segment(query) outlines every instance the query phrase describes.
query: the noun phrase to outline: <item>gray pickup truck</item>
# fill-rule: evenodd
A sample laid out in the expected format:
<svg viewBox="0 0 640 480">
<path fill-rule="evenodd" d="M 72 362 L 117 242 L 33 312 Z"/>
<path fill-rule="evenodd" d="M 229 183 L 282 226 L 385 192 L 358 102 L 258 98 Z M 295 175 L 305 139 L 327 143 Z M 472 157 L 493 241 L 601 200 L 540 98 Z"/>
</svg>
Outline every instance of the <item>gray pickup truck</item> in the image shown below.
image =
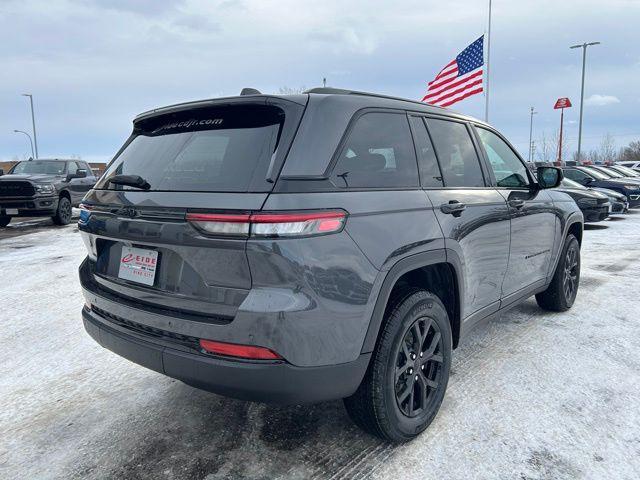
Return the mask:
<svg viewBox="0 0 640 480">
<path fill-rule="evenodd" d="M 18 162 L 5 176 L 0 171 L 0 228 L 6 227 L 14 216 L 31 217 L 50 216 L 57 225 L 66 225 L 71 221 L 72 211 L 72 206 L 77 206 L 84 196 L 96 184 L 96 178 L 91 169 L 86 162 L 79 160 L 45 159 Z"/>
</svg>

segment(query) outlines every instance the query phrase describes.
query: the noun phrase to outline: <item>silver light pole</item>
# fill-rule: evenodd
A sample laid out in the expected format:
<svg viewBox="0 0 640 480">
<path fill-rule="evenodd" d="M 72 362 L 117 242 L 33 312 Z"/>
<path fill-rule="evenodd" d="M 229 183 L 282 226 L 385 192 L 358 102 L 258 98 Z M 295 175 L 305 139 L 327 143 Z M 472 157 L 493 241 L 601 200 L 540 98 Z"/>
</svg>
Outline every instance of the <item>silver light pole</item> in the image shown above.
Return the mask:
<svg viewBox="0 0 640 480">
<path fill-rule="evenodd" d="M 33 98 L 32 94 L 30 94 L 24 93 L 26 94 L 22 94 L 22 96 L 29 97 L 30 101 L 31 113 L 32 118 L 33 138 L 33 142 L 35 146 L 35 157 L 37 160 L 38 156 L 38 152 L 37 139 L 36 131 L 35 118 L 34 113 Z"/>
<path fill-rule="evenodd" d="M 577 161 L 581 163 L 581 140 L 582 134 L 583 112 L 584 89 L 585 77 L 586 53 L 587 47 L 600 44 L 602 42 L 588 42 L 590 43 L 585 43 L 571 46 L 570 49 L 582 48 L 583 50 L 582 66 L 581 89 L 580 107 L 579 116 L 579 127 L 578 140 Z"/>
<path fill-rule="evenodd" d="M 529 154 L 528 161 L 532 163 L 533 153 L 532 132 L 533 119 L 533 115 L 539 113 L 535 111 L 534 107 L 530 107 L 530 126 L 529 147 Z"/>
<path fill-rule="evenodd" d="M 490 74 L 491 32 L 491 30 L 492 0 L 489 0 L 488 11 L 488 26 L 486 47 L 486 57 L 487 61 L 486 65 L 485 94 L 485 122 L 489 123 L 489 104 L 490 82 Z"/>
<path fill-rule="evenodd" d="M 27 136 L 29 140 L 32 154 L 32 158 L 33 158 L 35 154 L 34 151 L 34 145 L 31 136 L 26 132 L 21 130 L 17 130 L 13 129 L 14 133 L 21 133 Z"/>
</svg>

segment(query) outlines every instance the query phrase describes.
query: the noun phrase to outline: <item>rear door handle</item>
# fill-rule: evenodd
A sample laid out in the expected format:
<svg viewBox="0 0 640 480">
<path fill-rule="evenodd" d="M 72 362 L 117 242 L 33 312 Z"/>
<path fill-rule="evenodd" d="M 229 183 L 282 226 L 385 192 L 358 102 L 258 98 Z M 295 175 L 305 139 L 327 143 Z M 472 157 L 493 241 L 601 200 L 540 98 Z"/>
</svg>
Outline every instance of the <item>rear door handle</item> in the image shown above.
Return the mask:
<svg viewBox="0 0 640 480">
<path fill-rule="evenodd" d="M 452 200 L 447 203 L 441 205 L 440 208 L 441 211 L 446 214 L 450 214 L 458 218 L 466 208 L 466 205 L 456 200 Z"/>
<path fill-rule="evenodd" d="M 517 209 L 521 209 L 524 207 L 525 203 L 525 201 L 521 199 L 513 199 L 515 200 L 511 200 L 508 202 L 509 206 Z"/>
</svg>

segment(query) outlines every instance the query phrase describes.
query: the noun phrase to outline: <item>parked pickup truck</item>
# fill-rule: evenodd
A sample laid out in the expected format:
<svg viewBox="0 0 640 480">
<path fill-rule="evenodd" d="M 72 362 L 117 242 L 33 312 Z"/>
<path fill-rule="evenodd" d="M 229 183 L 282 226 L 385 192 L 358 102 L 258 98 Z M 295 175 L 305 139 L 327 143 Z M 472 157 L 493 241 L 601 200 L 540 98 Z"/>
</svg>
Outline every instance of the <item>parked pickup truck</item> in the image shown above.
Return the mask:
<svg viewBox="0 0 640 480">
<path fill-rule="evenodd" d="M 40 159 L 19 162 L 4 176 L 0 170 L 0 228 L 5 227 L 10 223 L 12 217 L 19 216 L 23 217 L 50 216 L 57 225 L 66 225 L 71 221 L 72 211 L 72 206 L 77 206 L 86 193 L 96 184 L 96 178 L 87 163 L 80 160 Z"/>
</svg>

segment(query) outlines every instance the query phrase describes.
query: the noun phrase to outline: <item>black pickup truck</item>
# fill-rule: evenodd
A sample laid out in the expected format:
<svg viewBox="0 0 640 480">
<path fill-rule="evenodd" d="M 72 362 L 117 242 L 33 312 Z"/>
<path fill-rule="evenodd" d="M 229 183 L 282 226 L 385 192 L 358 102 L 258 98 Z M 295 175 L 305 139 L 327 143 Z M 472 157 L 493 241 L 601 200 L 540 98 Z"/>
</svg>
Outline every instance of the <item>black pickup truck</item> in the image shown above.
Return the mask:
<svg viewBox="0 0 640 480">
<path fill-rule="evenodd" d="M 96 184 L 96 178 L 86 162 L 79 160 L 45 159 L 38 159 L 19 162 L 4 176 L 0 170 L 0 227 L 6 227 L 14 216 L 28 217 L 50 216 L 57 225 L 66 225 L 71 221 L 72 213 L 72 206 L 77 206 L 86 193 Z"/>
</svg>

